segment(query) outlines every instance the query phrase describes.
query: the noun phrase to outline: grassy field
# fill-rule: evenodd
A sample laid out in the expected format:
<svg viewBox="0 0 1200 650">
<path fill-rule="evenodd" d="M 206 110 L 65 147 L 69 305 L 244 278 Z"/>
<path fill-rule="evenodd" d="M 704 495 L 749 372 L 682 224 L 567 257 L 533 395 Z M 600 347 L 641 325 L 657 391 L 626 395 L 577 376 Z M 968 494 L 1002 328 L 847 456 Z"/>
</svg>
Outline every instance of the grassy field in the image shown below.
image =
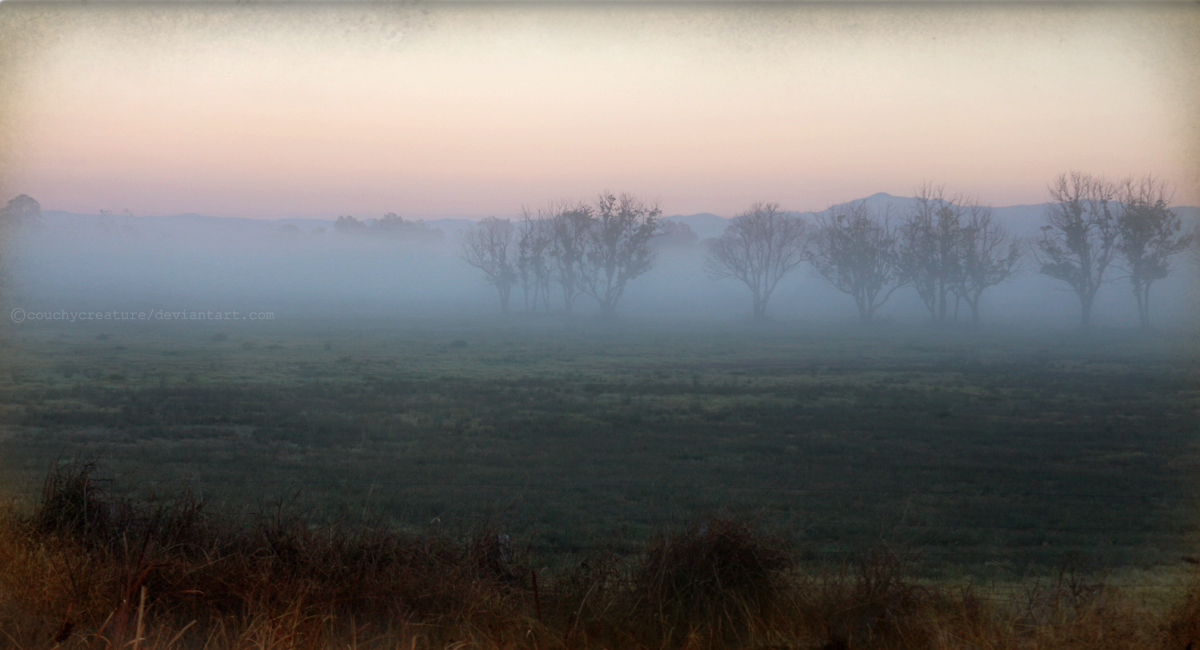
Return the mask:
<svg viewBox="0 0 1200 650">
<path fill-rule="evenodd" d="M 1172 568 L 1197 551 L 1198 378 L 1196 336 L 1173 332 L 959 331 L 775 323 L 762 326 L 513 319 L 498 321 L 280 321 L 242 325 L 64 326 L 10 329 L 0 355 L 0 477 L 12 492 L 34 495 L 56 459 L 97 458 L 108 492 L 146 499 L 187 486 L 224 511 L 248 512 L 278 504 L 319 521 L 381 519 L 406 529 L 469 529 L 489 518 L 546 563 L 599 548 L 639 549 L 653 533 L 712 515 L 732 515 L 787 538 L 805 562 L 836 561 L 884 540 L 915 552 L 924 575 L 1015 580 L 1072 566 L 1091 571 Z"/>
</svg>

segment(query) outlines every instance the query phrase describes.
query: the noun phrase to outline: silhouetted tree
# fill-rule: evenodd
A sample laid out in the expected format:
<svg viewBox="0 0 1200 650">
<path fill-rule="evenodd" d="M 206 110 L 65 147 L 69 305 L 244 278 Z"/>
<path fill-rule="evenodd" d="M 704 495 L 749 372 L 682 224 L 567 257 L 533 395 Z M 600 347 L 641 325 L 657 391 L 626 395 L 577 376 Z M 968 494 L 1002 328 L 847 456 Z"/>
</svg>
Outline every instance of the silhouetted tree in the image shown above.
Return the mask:
<svg viewBox="0 0 1200 650">
<path fill-rule="evenodd" d="M 402 217 L 395 213 L 388 213 L 373 222 L 371 229 L 376 231 L 381 234 L 399 236 L 407 230 L 415 226 L 419 222 L 413 221 L 414 222 L 407 221 Z"/>
<path fill-rule="evenodd" d="M 42 226 L 42 214 L 39 202 L 29 196 L 21 194 L 7 202 L 5 206 L 0 209 L 0 299 L 3 299 L 9 283 L 11 260 L 14 250 L 14 239 L 21 230 L 37 228 Z"/>
<path fill-rule="evenodd" d="M 685 248 L 694 246 L 699 243 L 699 238 L 688 224 L 664 219 L 659 221 L 657 233 L 650 242 L 651 248 L 657 250 L 669 248 Z"/>
<path fill-rule="evenodd" d="M 99 218 L 96 224 L 97 229 L 102 236 L 113 236 L 136 237 L 138 234 L 138 229 L 135 224 L 136 218 L 130 210 L 126 209 L 122 211 L 120 224 L 109 210 L 101 209 L 99 212 Z"/>
<path fill-rule="evenodd" d="M 0 306 L 7 302 L 13 263 L 13 256 L 17 251 L 16 239 L 20 231 L 42 227 L 42 206 L 26 194 L 21 194 L 9 201 L 4 207 L 0 207 Z M 10 322 L 6 313 L 5 318 L 0 321 L 0 336 L 4 336 Z"/>
<path fill-rule="evenodd" d="M 628 283 L 650 269 L 653 257 L 649 242 L 656 232 L 660 211 L 658 207 L 630 194 L 615 195 L 603 192 L 598 198 L 593 217 L 587 230 L 587 245 L 583 268 L 583 291 L 598 301 L 602 318 L 611 317 Z"/>
<path fill-rule="evenodd" d="M 1170 209 L 1170 198 L 1164 183 L 1148 176 L 1137 181 L 1131 179 L 1124 182 L 1117 191 L 1121 209 L 1117 221 L 1119 236 L 1117 247 L 1132 285 L 1133 292 L 1137 301 L 1140 326 L 1144 329 L 1150 328 L 1149 306 L 1150 289 L 1153 282 L 1167 277 L 1170 271 L 1170 258 L 1192 247 L 1194 237 L 1192 233 L 1184 233 L 1181 219 Z"/>
<path fill-rule="evenodd" d="M 593 209 L 585 204 L 570 206 L 564 204 L 554 212 L 552 227 L 553 240 L 550 251 L 553 262 L 554 275 L 562 290 L 564 301 L 564 309 L 568 314 L 573 311 L 575 301 L 584 292 L 584 277 L 590 229 L 593 219 Z"/>
<path fill-rule="evenodd" d="M 515 228 L 509 220 L 490 217 L 470 226 L 462 235 L 461 244 L 461 256 L 467 263 L 483 272 L 488 282 L 498 289 L 503 313 L 508 313 L 511 290 L 517 279 L 513 253 L 515 234 Z"/>
<path fill-rule="evenodd" d="M 786 214 L 775 203 L 754 203 L 749 210 L 733 218 L 721 237 L 711 241 L 705 263 L 707 274 L 715 280 L 733 277 L 745 284 L 752 291 L 753 315 L 757 320 L 765 318 L 768 302 L 779 281 L 804 260 L 807 237 L 806 223 L 802 218 Z"/>
<path fill-rule="evenodd" d="M 915 289 L 926 306 L 935 325 L 945 323 L 948 315 L 949 298 L 954 295 L 954 289 L 962 284 L 962 266 L 960 257 L 966 234 L 963 224 L 964 209 L 959 199 L 945 197 L 943 188 L 926 184 L 918 189 L 913 210 L 905 217 L 898 230 L 898 263 L 902 281 Z"/>
<path fill-rule="evenodd" d="M 103 236 L 109 237 L 117 235 L 119 230 L 115 220 L 109 210 L 105 209 L 99 209 L 99 217 L 96 222 L 96 230 Z"/>
<path fill-rule="evenodd" d="M 964 224 L 958 257 L 959 271 L 954 291 L 957 297 L 967 303 L 971 310 L 972 324 L 979 324 L 979 306 L 982 293 L 987 289 L 1008 280 L 1016 273 L 1022 253 L 1020 246 L 994 218 L 991 209 L 977 204 L 965 205 L 967 215 Z"/>
<path fill-rule="evenodd" d="M 372 235 L 400 239 L 420 241 L 428 241 L 439 240 L 443 235 L 441 230 L 430 228 L 422 219 L 406 220 L 395 213 L 388 213 L 379 219 L 370 224 L 369 231 Z"/>
<path fill-rule="evenodd" d="M 864 201 L 859 201 L 830 209 L 816 219 L 817 232 L 808 258 L 817 272 L 837 289 L 852 296 L 855 300 L 861 322 L 869 323 L 877 311 L 903 283 L 897 263 L 896 235 L 887 218 L 877 219 Z"/>
<path fill-rule="evenodd" d="M 550 290 L 554 261 L 552 256 L 555 234 L 554 229 L 553 210 L 533 212 L 526 208 L 522 212 L 523 217 L 518 226 L 518 249 L 519 253 L 517 267 L 523 290 L 526 311 L 537 311 L 540 302 L 544 311 L 549 312 Z"/>
<path fill-rule="evenodd" d="M 1046 225 L 1042 225 L 1042 237 L 1036 242 L 1041 273 L 1067 283 L 1079 298 L 1081 309 L 1081 327 L 1089 327 L 1095 296 L 1104 282 L 1104 276 L 1117 251 L 1119 227 L 1114 209 L 1115 186 L 1100 177 L 1073 171 L 1059 176 L 1049 188 L 1051 201 L 1046 214 Z"/>
<path fill-rule="evenodd" d="M 17 228 L 41 225 L 43 219 L 39 202 L 27 195 L 22 194 L 8 201 L 4 208 L 0 208 L 0 227 L 9 228 Z"/>
<path fill-rule="evenodd" d="M 342 234 L 363 234 L 367 232 L 368 226 L 363 222 L 352 216 L 340 216 L 335 220 L 334 227 L 334 232 Z"/>
</svg>

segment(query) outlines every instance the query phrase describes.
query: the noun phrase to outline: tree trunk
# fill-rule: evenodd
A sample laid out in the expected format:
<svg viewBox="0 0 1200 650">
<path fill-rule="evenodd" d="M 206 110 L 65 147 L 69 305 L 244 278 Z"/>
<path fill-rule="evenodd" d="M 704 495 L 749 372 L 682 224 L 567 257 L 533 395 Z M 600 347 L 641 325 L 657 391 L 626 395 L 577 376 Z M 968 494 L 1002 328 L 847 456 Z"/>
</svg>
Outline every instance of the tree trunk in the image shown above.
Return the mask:
<svg viewBox="0 0 1200 650">
<path fill-rule="evenodd" d="M 937 313 L 935 316 L 935 323 L 944 324 L 947 320 L 947 292 L 945 288 L 939 285 L 936 299 L 937 305 Z"/>
<path fill-rule="evenodd" d="M 615 315 L 615 299 L 609 298 L 600 302 L 600 315 L 603 320 L 609 320 Z"/>
<path fill-rule="evenodd" d="M 765 319 L 766 306 L 767 301 L 756 289 L 753 294 L 753 313 L 754 319 L 760 321 Z"/>
<path fill-rule="evenodd" d="M 856 298 L 856 302 L 860 317 L 860 323 L 865 326 L 871 322 L 873 310 L 867 305 L 865 301 L 859 298 Z"/>
<path fill-rule="evenodd" d="M 1081 296 L 1081 328 L 1086 330 L 1090 328 L 1090 321 L 1093 302 L 1093 298 Z"/>
<path fill-rule="evenodd" d="M 1139 318 L 1141 329 L 1146 330 L 1150 330 L 1150 320 L 1149 303 L 1151 283 L 1148 282 L 1139 288 L 1137 293 L 1139 313 Z"/>
<path fill-rule="evenodd" d="M 497 285 L 500 296 L 502 311 L 502 313 L 507 314 L 509 313 L 509 302 L 511 291 L 511 285 Z"/>
</svg>

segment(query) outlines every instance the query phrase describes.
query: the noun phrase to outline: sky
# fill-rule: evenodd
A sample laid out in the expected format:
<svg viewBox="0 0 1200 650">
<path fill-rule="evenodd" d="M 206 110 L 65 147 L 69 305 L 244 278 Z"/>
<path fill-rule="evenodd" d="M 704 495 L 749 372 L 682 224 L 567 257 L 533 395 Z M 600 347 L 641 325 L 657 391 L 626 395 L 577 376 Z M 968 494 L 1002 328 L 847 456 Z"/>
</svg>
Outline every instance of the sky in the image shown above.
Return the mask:
<svg viewBox="0 0 1200 650">
<path fill-rule="evenodd" d="M 1200 98 L 1200 11 L 1194 3 L 1167 5 L 803 5 L 581 5 L 427 4 L 415 5 L 33 6 L 0 4 L 0 195 L 31 194 L 48 210 L 259 217 L 506 215 L 561 199 L 587 199 L 602 190 L 632 192 L 659 201 L 666 214 L 709 212 L 731 217 L 754 201 L 773 201 L 793 210 L 814 210 L 881 191 L 903 196 L 929 181 L 994 205 L 1041 203 L 1054 175 L 1073 169 L 1119 178 L 1152 173 L 1175 187 L 1175 203 L 1200 205 L 1200 133 L 1194 108 Z"/>
</svg>

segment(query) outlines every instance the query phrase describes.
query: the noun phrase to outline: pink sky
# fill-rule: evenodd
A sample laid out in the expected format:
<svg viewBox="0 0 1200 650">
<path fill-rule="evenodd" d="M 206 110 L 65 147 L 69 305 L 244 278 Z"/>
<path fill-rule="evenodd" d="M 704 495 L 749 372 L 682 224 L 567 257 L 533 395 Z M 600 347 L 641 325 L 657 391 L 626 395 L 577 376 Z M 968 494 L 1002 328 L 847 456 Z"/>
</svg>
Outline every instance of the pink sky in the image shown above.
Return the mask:
<svg viewBox="0 0 1200 650">
<path fill-rule="evenodd" d="M 1 118 L 0 193 L 30 193 L 47 208 L 92 213 L 104 209 L 150 215 L 189 212 L 236 216 L 378 214 L 391 211 L 410 216 L 514 214 L 523 205 L 591 196 L 603 188 L 657 197 L 668 214 L 707 211 L 730 216 L 759 199 L 806 211 L 881 191 L 904 196 L 928 180 L 996 205 L 1042 202 L 1052 176 L 1072 168 L 1115 177 L 1153 172 L 1176 187 L 1176 203 L 1200 204 L 1197 120 L 1200 11 L 1194 6 L 856 6 L 852 8 L 790 5 L 761 6 L 286 6 L 0 7 L 0 41 L 10 41 Z"/>
</svg>

